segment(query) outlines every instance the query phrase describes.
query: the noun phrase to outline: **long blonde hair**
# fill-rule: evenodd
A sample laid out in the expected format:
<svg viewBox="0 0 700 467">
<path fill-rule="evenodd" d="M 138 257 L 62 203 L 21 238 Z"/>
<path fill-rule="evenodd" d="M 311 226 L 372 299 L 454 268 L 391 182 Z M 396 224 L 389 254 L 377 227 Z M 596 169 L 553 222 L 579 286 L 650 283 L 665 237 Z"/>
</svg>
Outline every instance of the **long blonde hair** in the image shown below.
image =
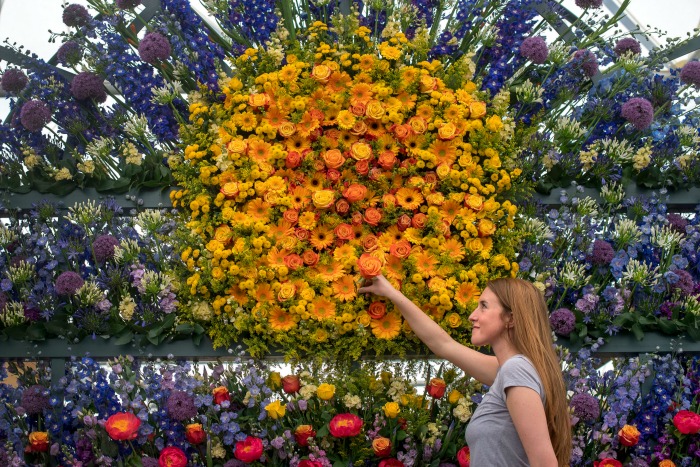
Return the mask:
<svg viewBox="0 0 700 467">
<path fill-rule="evenodd" d="M 542 293 L 530 282 L 513 278 L 494 279 L 486 287 L 496 295 L 506 313 L 512 313 L 513 327 L 509 337 L 518 352 L 526 356 L 533 364 L 541 380 L 546 395 L 545 410 L 549 434 L 559 466 L 569 466 L 572 447 L 570 419 L 566 394 L 566 388 L 563 380 L 561 365 L 553 346 L 552 333 L 548 317 L 548 310 Z"/>
</svg>

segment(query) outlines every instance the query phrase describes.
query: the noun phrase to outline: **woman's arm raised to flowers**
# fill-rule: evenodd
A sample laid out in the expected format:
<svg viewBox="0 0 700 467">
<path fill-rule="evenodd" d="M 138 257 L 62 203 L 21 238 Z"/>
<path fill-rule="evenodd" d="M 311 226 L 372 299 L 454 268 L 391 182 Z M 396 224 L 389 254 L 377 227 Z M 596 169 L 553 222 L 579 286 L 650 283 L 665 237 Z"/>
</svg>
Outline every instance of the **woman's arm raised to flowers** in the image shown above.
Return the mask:
<svg viewBox="0 0 700 467">
<path fill-rule="evenodd" d="M 400 312 L 406 320 L 413 331 L 419 338 L 437 357 L 445 359 L 456 365 L 468 374 L 483 383 L 488 385 L 492 384 L 496 376 L 498 365 L 496 357 L 482 354 L 457 342 L 443 329 L 417 306 L 398 290 L 381 274 L 371 279 L 371 283 L 359 289 L 359 293 L 369 293 L 388 298 Z"/>
</svg>

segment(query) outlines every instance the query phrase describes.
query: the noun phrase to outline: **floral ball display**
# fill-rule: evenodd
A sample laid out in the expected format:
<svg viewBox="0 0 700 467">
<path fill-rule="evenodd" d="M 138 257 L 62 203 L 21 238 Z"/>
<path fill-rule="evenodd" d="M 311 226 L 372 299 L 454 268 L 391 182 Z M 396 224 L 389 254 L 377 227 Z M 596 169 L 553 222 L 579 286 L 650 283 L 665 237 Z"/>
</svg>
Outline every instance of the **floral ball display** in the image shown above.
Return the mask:
<svg viewBox="0 0 700 467">
<path fill-rule="evenodd" d="M 356 293 L 362 280 L 382 273 L 458 339 L 467 342 L 469 326 L 467 316 L 487 280 L 515 274 L 513 220 L 517 210 L 507 194 L 521 170 L 514 168 L 508 139 L 513 125 L 501 118 L 509 103 L 502 93 L 490 103 L 467 76 L 471 63 L 465 58 L 448 67 L 438 61 L 413 63 L 411 47 L 402 33 L 375 46 L 362 26 L 356 31 L 363 44 L 339 50 L 312 38 L 326 29 L 320 22 L 309 33 L 309 43 L 287 54 L 283 67 L 259 65 L 258 51 L 250 49 L 235 62 L 241 73 L 221 83 L 223 97 L 204 98 L 190 105 L 190 124 L 181 131 L 186 145 L 184 160 L 171 164 L 181 189 L 171 194 L 173 205 L 183 210 L 188 238 L 181 254 L 188 267 L 183 280 L 194 319 L 213 321 L 210 332 L 217 346 L 250 335 L 256 336 L 246 341 L 254 354 L 272 345 L 303 351 L 319 344 L 356 355 L 364 349 L 400 351 L 402 338 L 413 334 L 390 304 Z"/>
</svg>

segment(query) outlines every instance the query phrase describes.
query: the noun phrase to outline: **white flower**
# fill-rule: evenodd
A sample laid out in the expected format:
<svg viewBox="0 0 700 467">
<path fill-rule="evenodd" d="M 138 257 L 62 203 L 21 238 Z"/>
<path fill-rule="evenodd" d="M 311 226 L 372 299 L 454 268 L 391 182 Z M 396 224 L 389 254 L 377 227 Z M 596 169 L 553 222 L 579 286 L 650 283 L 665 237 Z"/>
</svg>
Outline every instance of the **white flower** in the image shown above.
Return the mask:
<svg viewBox="0 0 700 467">
<path fill-rule="evenodd" d="M 515 91 L 518 101 L 522 102 L 526 104 L 537 103 L 542 103 L 542 96 L 545 90 L 540 86 L 536 86 L 528 79 L 519 86 L 515 87 Z"/>
<path fill-rule="evenodd" d="M 203 321 L 210 321 L 213 316 L 213 311 L 210 305 L 207 302 L 201 301 L 192 305 L 192 314 L 195 319 Z"/>
<path fill-rule="evenodd" d="M 643 287 L 651 286 L 656 284 L 661 276 L 659 273 L 659 267 L 657 266 L 653 268 L 648 264 L 634 259 L 630 259 L 626 266 L 625 270 L 622 275 L 623 280 L 637 284 Z"/>
<path fill-rule="evenodd" d="M 590 280 L 590 276 L 586 275 L 585 265 L 572 262 L 567 262 L 559 272 L 558 275 L 562 284 L 568 288 L 577 288 L 587 284 Z"/>
<path fill-rule="evenodd" d="M 136 304 L 131 296 L 127 295 L 120 301 L 119 306 L 119 314 L 121 318 L 125 321 L 129 321 L 132 319 L 136 306 Z"/>
<path fill-rule="evenodd" d="M 672 250 L 679 245 L 683 237 L 681 234 L 673 230 L 667 226 L 658 226 L 654 225 L 651 228 L 650 240 L 652 244 L 664 250 Z"/>
<path fill-rule="evenodd" d="M 621 219 L 615 226 L 615 230 L 613 233 L 613 237 L 620 248 L 638 242 L 642 235 L 641 231 L 634 220 L 628 219 Z"/>
<path fill-rule="evenodd" d="M 307 400 L 311 399 L 315 394 L 317 390 L 317 386 L 312 384 L 308 384 L 303 386 L 302 386 L 299 391 L 300 396 L 304 399 Z"/>
<path fill-rule="evenodd" d="M 356 395 L 346 394 L 343 398 L 343 402 L 347 408 L 351 409 L 355 408 L 356 409 L 360 409 L 362 405 L 360 397 Z"/>
</svg>

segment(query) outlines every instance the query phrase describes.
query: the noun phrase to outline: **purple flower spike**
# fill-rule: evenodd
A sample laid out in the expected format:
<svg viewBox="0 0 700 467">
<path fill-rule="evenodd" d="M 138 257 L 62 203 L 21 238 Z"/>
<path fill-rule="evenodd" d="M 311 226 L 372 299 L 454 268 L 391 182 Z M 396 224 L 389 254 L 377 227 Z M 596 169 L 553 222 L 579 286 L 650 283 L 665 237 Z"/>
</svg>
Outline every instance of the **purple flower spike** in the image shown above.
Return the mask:
<svg viewBox="0 0 700 467">
<path fill-rule="evenodd" d="M 567 308 L 560 308 L 551 313 L 550 318 L 550 324 L 554 332 L 558 335 L 566 337 L 575 329 L 575 317 L 572 311 Z"/>
<path fill-rule="evenodd" d="M 104 102 L 107 97 L 103 82 L 103 78 L 98 74 L 90 72 L 81 72 L 72 79 L 71 86 L 71 92 L 77 100 L 83 100 L 92 99 L 98 102 Z"/>
<path fill-rule="evenodd" d="M 56 54 L 58 62 L 63 65 L 72 66 L 76 65 L 81 59 L 83 54 L 82 49 L 79 44 L 74 41 L 67 41 L 59 48 Z"/>
<path fill-rule="evenodd" d="M 570 401 L 570 405 L 573 409 L 573 412 L 575 416 L 584 421 L 592 421 L 597 419 L 600 415 L 600 407 L 597 399 L 586 393 L 580 393 L 573 396 Z"/>
<path fill-rule="evenodd" d="M 614 51 L 617 56 L 621 56 L 626 53 L 631 52 L 636 55 L 641 54 L 641 47 L 639 42 L 632 38 L 627 37 L 619 40 L 614 47 Z"/>
<path fill-rule="evenodd" d="M 80 287 L 84 284 L 84 281 L 80 275 L 72 271 L 67 271 L 60 274 L 56 280 L 55 284 L 55 288 L 56 292 L 60 295 L 66 296 L 75 294 Z"/>
<path fill-rule="evenodd" d="M 165 60 L 171 55 L 171 47 L 169 42 L 165 36 L 157 32 L 151 32 L 146 34 L 139 44 L 138 49 L 140 57 L 143 61 L 151 64 L 155 64 L 160 61 Z"/>
<path fill-rule="evenodd" d="M 80 27 L 85 26 L 90 23 L 91 17 L 87 9 L 81 5 L 77 4 L 71 4 L 66 7 L 63 12 L 62 19 L 65 24 L 70 27 Z"/>
<path fill-rule="evenodd" d="M 141 0 L 116 0 L 116 4 L 118 8 L 123 9 L 132 9 L 140 5 L 141 4 Z"/>
<path fill-rule="evenodd" d="M 700 88 L 700 61 L 689 61 L 682 69 L 680 75 L 681 82 L 695 86 Z"/>
<path fill-rule="evenodd" d="M 45 125 L 51 121 L 51 111 L 45 103 L 39 100 L 30 100 L 23 105 L 20 112 L 20 121 L 25 128 L 30 131 L 40 131 Z"/>
<path fill-rule="evenodd" d="M 9 93 L 17 93 L 21 91 L 25 88 L 28 83 L 28 78 L 23 71 L 15 68 L 10 68 L 4 72 L 0 81 L 0 87 L 5 91 Z"/>
<path fill-rule="evenodd" d="M 652 104 L 647 100 L 643 98 L 632 98 L 623 104 L 621 110 L 621 116 L 630 122 L 636 129 L 641 130 L 648 128 L 652 123 L 654 115 L 654 110 Z"/>
<path fill-rule="evenodd" d="M 546 61 L 548 54 L 548 48 L 544 38 L 537 36 L 525 38 L 520 47 L 520 54 L 524 57 L 536 64 L 541 64 Z"/>
<path fill-rule="evenodd" d="M 111 235 L 102 235 L 97 237 L 93 243 L 93 249 L 96 261 L 102 263 L 113 258 L 114 256 L 114 251 L 115 247 L 119 245 L 119 241 L 115 237 Z"/>
<path fill-rule="evenodd" d="M 602 6 L 603 0 L 575 0 L 575 4 L 579 7 L 584 9 L 593 8 L 599 8 Z"/>
<path fill-rule="evenodd" d="M 591 78 L 597 74 L 599 68 L 597 59 L 594 53 L 587 49 L 582 49 L 577 51 L 574 55 L 574 60 L 582 70 L 586 77 Z"/>
</svg>

